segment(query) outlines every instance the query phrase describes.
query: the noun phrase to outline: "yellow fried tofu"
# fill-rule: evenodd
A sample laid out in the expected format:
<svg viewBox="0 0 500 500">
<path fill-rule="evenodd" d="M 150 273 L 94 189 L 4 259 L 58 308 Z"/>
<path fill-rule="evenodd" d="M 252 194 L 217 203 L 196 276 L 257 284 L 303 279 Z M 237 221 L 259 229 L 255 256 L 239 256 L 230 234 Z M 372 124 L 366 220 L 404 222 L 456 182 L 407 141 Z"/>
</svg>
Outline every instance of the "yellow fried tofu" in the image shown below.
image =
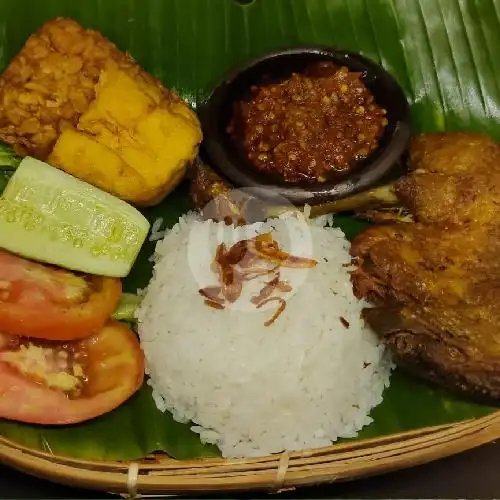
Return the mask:
<svg viewBox="0 0 500 500">
<path fill-rule="evenodd" d="M 121 198 L 137 205 L 155 205 L 174 188 L 183 177 L 188 163 L 195 158 L 202 137 L 200 125 L 196 115 L 177 95 L 163 86 L 160 81 L 147 73 L 130 57 L 96 31 L 85 29 L 73 20 L 58 18 L 47 23 L 30 37 L 23 48 L 0 77 L 0 139 L 13 146 L 18 154 L 34 156 Z"/>
<path fill-rule="evenodd" d="M 60 162 L 59 157 L 64 159 L 71 166 L 66 171 L 79 178 L 126 200 L 131 200 L 136 192 L 148 192 L 148 187 L 142 176 L 127 166 L 122 158 L 112 150 L 101 144 L 91 136 L 79 132 L 73 129 L 66 129 L 60 136 L 53 153 L 50 163 L 57 167 Z M 113 189 L 108 188 L 112 185 Z"/>
<path fill-rule="evenodd" d="M 201 132 L 196 115 L 183 102 L 166 100 L 156 87 L 138 76 L 133 77 L 118 67 L 111 66 L 102 72 L 94 99 L 86 112 L 81 117 L 75 129 L 63 131 L 49 157 L 50 163 L 129 202 L 142 206 L 155 204 L 175 188 L 185 173 L 187 164 L 195 158 L 201 138 Z M 85 145 L 90 142 L 94 143 L 91 148 Z M 113 161 L 108 160 L 113 154 Z"/>
</svg>

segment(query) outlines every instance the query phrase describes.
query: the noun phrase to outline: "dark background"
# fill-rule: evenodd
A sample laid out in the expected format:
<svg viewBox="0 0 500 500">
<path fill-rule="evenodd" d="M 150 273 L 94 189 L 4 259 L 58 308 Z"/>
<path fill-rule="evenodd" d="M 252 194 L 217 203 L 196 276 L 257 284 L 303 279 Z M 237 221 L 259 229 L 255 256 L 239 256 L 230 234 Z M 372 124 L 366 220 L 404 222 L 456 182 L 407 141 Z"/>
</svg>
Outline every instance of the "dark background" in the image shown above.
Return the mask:
<svg viewBox="0 0 500 500">
<path fill-rule="evenodd" d="M 278 495 L 268 496 L 270 500 L 284 498 L 378 498 L 423 499 L 427 498 L 452 499 L 466 498 L 483 499 L 500 498 L 500 442 L 493 444 L 489 444 L 468 452 L 418 467 L 368 479 L 319 487 L 307 488 Z M 97 492 L 73 489 L 27 476 L 9 468 L 0 466 L 0 498 L 38 499 L 79 498 L 113 498 L 112 496 Z M 247 494 L 246 498 L 266 498 L 258 495 Z"/>
</svg>

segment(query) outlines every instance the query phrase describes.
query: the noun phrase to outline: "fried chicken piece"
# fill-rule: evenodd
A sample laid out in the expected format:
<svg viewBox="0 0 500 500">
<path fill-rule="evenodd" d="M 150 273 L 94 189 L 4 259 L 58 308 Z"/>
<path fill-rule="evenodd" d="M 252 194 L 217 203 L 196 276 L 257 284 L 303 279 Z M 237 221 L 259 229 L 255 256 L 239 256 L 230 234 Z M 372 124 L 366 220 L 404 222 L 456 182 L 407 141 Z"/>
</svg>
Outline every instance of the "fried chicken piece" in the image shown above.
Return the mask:
<svg viewBox="0 0 500 500">
<path fill-rule="evenodd" d="M 500 348 L 498 340 L 498 329 L 499 319 L 495 309 L 484 307 L 467 308 L 466 315 L 462 308 L 438 310 L 429 309 L 419 310 L 397 306 L 393 307 L 387 306 L 378 308 L 365 309 L 363 313 L 364 318 L 383 339 L 384 343 L 392 351 L 394 362 L 408 371 L 459 394 L 467 396 L 476 401 L 497 406 L 500 399 Z M 457 318 L 460 323 L 460 329 L 454 324 Z"/>
<path fill-rule="evenodd" d="M 190 195 L 193 206 L 207 219 L 240 225 L 261 221 L 268 217 L 270 205 L 267 201 L 254 196 L 252 191 L 241 189 L 232 189 L 230 185 L 212 169 L 205 164 L 200 162 L 191 171 L 191 186 Z"/>
<path fill-rule="evenodd" d="M 230 195 L 231 188 L 217 173 L 208 166 L 202 163 L 199 163 L 193 168 L 192 173 L 190 196 L 195 209 L 200 210 L 204 208 L 211 202 L 221 196 L 226 195 Z"/>
<path fill-rule="evenodd" d="M 374 187 L 367 191 L 330 203 L 329 209 L 333 212 L 352 210 L 360 217 L 375 222 L 398 221 L 409 222 L 416 220 L 428 224 L 434 224 L 447 227 L 467 222 L 489 223 L 496 215 L 496 207 L 493 201 L 500 184 L 500 146 L 486 135 L 471 133 L 436 133 L 416 135 L 410 143 L 409 154 L 409 167 L 402 177 L 392 183 Z"/>
<path fill-rule="evenodd" d="M 413 173 L 406 176 L 399 181 L 396 186 L 396 192 L 400 201 L 411 210 L 417 220 L 427 224 L 437 224 L 441 226 L 450 226 L 473 222 L 479 224 L 488 224 L 498 215 L 498 209 L 494 199 L 500 192 L 500 172 L 489 172 L 454 175 L 447 175 L 428 173 Z"/>
<path fill-rule="evenodd" d="M 407 204 L 417 223 L 395 223 L 370 227 L 355 238 L 351 248 L 352 255 L 358 259 L 359 265 L 352 278 L 356 296 L 369 299 L 376 307 L 364 311 L 365 319 L 381 336 L 394 354 L 397 362 L 421 376 L 482 401 L 498 404 L 500 400 L 500 264 L 500 225 L 499 221 L 500 185 L 498 146 L 488 138 L 471 135 L 469 141 L 465 134 L 418 136 L 411 144 L 409 174 L 396 183 L 396 191 Z"/>
<path fill-rule="evenodd" d="M 0 139 L 13 146 L 18 154 L 30 155 L 54 165 L 136 205 L 154 205 L 173 189 L 184 175 L 188 164 L 196 157 L 201 137 L 201 129 L 195 113 L 176 95 L 164 87 L 161 82 L 141 69 L 135 61 L 96 31 L 85 29 L 73 20 L 58 18 L 47 23 L 30 37 L 23 48 L 0 77 Z"/>
<path fill-rule="evenodd" d="M 437 173 L 445 175 L 456 175 L 500 171 L 500 145 L 488 136 L 484 134 L 474 133 L 454 132 L 456 133 L 427 133 L 419 134 L 412 138 L 410 146 L 410 152 L 409 170 L 414 172 L 431 173 Z"/>
<path fill-rule="evenodd" d="M 481 228 L 477 226 L 443 231 L 436 227 L 419 224 L 392 224 L 370 227 L 353 240 L 351 254 L 362 261 L 364 271 L 368 273 L 368 284 L 372 282 L 377 285 L 372 293 L 357 283 L 356 290 L 358 296 L 366 296 L 375 293 L 378 297 L 387 301 L 397 301 L 407 303 L 413 301 L 425 304 L 436 303 L 443 305 L 455 305 L 473 300 L 477 294 L 476 285 L 500 279 L 500 263 L 496 257 L 500 252 L 500 235 L 498 227 Z M 365 275 L 360 273 L 359 280 Z M 355 273 L 354 278 L 359 279 Z M 377 297 L 371 297 L 376 301 Z"/>
<path fill-rule="evenodd" d="M 462 223 L 475 222 L 483 224 L 488 223 L 496 217 L 498 211 L 495 200 L 500 198 L 500 146 L 487 136 L 476 134 L 454 133 L 422 134 L 415 137 L 410 144 L 410 173 L 396 182 L 395 191 L 401 202 L 413 212 L 417 220 L 427 224 L 458 225 Z"/>
</svg>

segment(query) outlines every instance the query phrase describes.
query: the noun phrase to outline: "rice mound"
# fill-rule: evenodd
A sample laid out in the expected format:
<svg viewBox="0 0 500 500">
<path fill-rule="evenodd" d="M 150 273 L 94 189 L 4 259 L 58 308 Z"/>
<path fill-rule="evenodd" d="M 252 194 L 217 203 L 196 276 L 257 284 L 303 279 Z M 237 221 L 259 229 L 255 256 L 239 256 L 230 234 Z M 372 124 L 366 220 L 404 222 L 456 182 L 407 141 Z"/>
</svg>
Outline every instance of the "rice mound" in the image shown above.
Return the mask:
<svg viewBox="0 0 500 500">
<path fill-rule="evenodd" d="M 192 429 L 199 434 L 203 442 L 216 444 L 224 457 L 252 457 L 280 452 L 327 446 L 339 438 L 354 437 L 360 429 L 371 422 L 370 410 L 381 402 L 384 389 L 389 385 L 392 362 L 376 336 L 360 319 L 361 310 L 369 304 L 354 298 L 349 276 L 350 266 L 349 243 L 341 230 L 288 214 L 264 223 L 235 227 L 200 219 L 194 214 L 187 214 L 156 245 L 153 277 L 144 294 L 144 300 L 138 312 L 138 330 L 157 407 L 162 411 L 170 410 L 177 421 L 193 423 Z M 223 241 L 230 244 L 269 231 L 284 250 L 303 257 L 312 257 L 319 262 L 313 269 L 284 269 L 281 276 L 294 286 L 283 314 L 269 327 L 262 325 L 276 311 L 276 303 L 258 310 L 248 302 L 269 277 L 254 281 L 232 307 L 221 311 L 206 306 L 197 290 L 218 283 L 210 267 L 217 244 Z"/>
</svg>

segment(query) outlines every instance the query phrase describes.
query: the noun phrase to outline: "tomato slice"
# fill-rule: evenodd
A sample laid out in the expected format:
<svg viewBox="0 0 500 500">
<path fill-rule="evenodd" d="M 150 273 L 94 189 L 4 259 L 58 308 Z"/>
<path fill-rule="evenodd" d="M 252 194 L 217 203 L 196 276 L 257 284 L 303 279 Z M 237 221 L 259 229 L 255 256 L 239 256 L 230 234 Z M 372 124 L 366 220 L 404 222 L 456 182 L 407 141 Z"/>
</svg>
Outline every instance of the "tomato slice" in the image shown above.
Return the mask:
<svg viewBox="0 0 500 500">
<path fill-rule="evenodd" d="M 28 260 L 5 251 L 0 250 L 0 326 L 3 333 L 53 340 L 70 340 L 84 338 L 101 329 L 118 305 L 122 288 L 120 279 L 79 274 L 48 265 Z"/>
<path fill-rule="evenodd" d="M 137 336 L 124 324 L 110 320 L 100 332 L 83 340 L 64 343 L 58 342 L 36 341 L 26 338 L 0 334 L 0 418 L 36 424 L 55 425 L 74 424 L 97 417 L 114 409 L 124 402 L 141 387 L 144 377 L 144 358 Z"/>
</svg>

